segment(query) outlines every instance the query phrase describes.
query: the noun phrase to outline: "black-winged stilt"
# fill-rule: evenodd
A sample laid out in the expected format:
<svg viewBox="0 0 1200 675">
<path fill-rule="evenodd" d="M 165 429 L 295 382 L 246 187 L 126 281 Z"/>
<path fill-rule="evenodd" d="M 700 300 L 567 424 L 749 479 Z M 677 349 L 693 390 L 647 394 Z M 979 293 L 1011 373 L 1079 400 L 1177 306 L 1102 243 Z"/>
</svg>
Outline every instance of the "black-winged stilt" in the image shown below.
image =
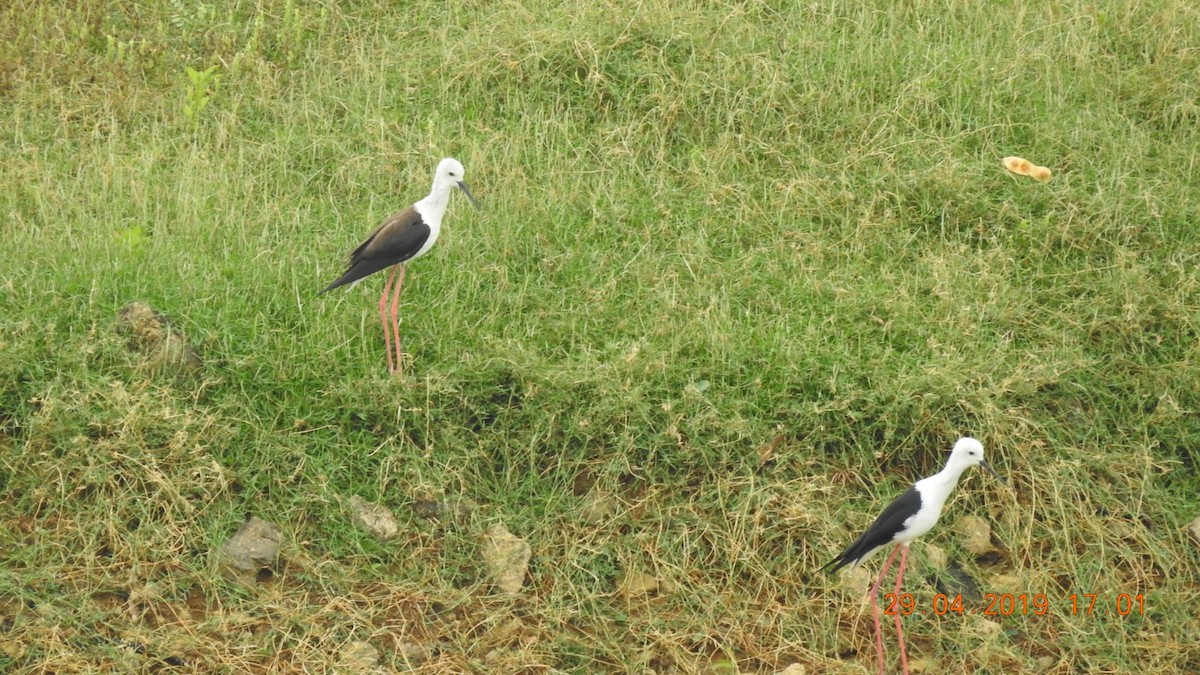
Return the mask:
<svg viewBox="0 0 1200 675">
<path fill-rule="evenodd" d="M 459 187 L 477 209 L 479 205 L 464 181 L 465 170 L 460 162 L 452 158 L 443 158 L 436 168 L 430 194 L 410 207 L 385 219 L 368 238 L 351 252 L 347 272 L 320 292 L 324 293 L 347 284 L 354 284 L 377 271 L 392 268 L 379 302 L 381 321 L 383 325 L 389 373 L 396 374 L 402 372 L 402 356 L 398 327 L 398 304 L 407 262 L 426 253 L 437 240 L 452 188 Z M 388 297 L 393 287 L 393 280 L 395 284 L 388 324 Z M 393 362 L 393 341 L 396 358 Z"/>
<path fill-rule="evenodd" d="M 940 472 L 919 481 L 889 504 L 869 527 L 837 557 L 821 569 L 835 572 L 844 567 L 856 568 L 876 553 L 894 542 L 895 546 L 886 561 L 870 591 L 880 674 L 886 669 L 877 597 L 878 590 L 897 553 L 901 554 L 894 593 L 899 596 L 909 546 L 912 541 L 929 531 L 938 521 L 945 501 L 966 469 L 979 465 L 1003 482 L 986 461 L 982 444 L 974 438 L 964 437 L 955 443 L 945 466 Z M 909 673 L 899 612 L 894 615 L 903 672 Z"/>
</svg>

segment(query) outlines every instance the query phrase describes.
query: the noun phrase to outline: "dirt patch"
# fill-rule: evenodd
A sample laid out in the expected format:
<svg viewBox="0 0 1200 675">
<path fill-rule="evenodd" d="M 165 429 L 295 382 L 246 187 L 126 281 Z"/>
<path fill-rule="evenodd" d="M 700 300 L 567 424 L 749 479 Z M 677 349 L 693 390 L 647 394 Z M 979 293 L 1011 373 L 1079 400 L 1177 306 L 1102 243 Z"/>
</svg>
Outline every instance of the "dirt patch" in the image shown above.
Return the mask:
<svg viewBox="0 0 1200 675">
<path fill-rule="evenodd" d="M 171 376 L 180 376 L 199 371 L 202 366 L 202 360 L 197 350 L 189 344 L 182 332 L 172 326 L 167 317 L 144 302 L 133 302 L 124 306 L 117 314 L 117 331 L 129 338 L 129 348 L 143 355 L 142 369 Z"/>
</svg>

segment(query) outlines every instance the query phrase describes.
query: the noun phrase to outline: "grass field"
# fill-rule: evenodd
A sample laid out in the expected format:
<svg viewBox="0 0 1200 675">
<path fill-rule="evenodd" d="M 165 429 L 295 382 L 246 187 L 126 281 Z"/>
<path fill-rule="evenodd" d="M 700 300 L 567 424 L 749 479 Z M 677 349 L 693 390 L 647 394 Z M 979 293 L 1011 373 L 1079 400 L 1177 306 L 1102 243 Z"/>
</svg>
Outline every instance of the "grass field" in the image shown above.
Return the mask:
<svg viewBox="0 0 1200 675">
<path fill-rule="evenodd" d="M 913 547 L 906 587 L 926 614 L 904 619 L 914 670 L 926 673 L 1200 673 L 1200 547 L 1186 532 L 1200 512 L 1200 79 L 1200 12 L 1190 0 L 932 2 L 494 2 L 243 0 L 144 3 L 11 0 L 0 7 L 0 668 L 4 672 L 360 672 L 348 654 L 368 649 L 375 671 L 511 673 L 681 673 L 874 673 L 871 619 L 862 597 L 873 570 L 834 577 L 817 573 L 899 490 L 937 468 L 958 435 L 979 436 L 1008 487 L 977 470 L 967 474 L 937 528 Z M 437 159 L 459 157 L 483 211 L 454 195 L 438 246 L 410 268 L 400 318 L 409 365 L 402 381 L 386 376 L 376 301 L 383 279 L 318 298 L 352 248 L 381 218 L 425 195 Z M 200 372 L 180 378 L 149 369 L 116 328 L 118 310 L 136 300 L 162 310 L 203 356 Z M 282 529 L 280 562 L 251 586 L 224 579 L 215 553 L 250 513 Z M 976 581 L 979 593 L 1043 594 L 1048 611 L 985 617 L 975 596 L 962 614 L 928 615 L 951 565 Z M 497 592 L 481 554 L 482 535 L 499 523 L 529 544 L 533 558 L 519 595 Z M 398 536 L 381 543 L 352 520 L 351 496 L 378 502 L 397 514 Z M 1055 171 L 1047 184 L 1006 173 L 1001 157 L 1020 154 Z M 971 551 L 958 524 L 967 515 L 990 524 L 991 552 Z M 1119 595 L 1142 595 L 1144 611 L 1117 612 Z M 1070 596 L 1099 595 L 1095 611 L 1072 610 Z"/>
</svg>

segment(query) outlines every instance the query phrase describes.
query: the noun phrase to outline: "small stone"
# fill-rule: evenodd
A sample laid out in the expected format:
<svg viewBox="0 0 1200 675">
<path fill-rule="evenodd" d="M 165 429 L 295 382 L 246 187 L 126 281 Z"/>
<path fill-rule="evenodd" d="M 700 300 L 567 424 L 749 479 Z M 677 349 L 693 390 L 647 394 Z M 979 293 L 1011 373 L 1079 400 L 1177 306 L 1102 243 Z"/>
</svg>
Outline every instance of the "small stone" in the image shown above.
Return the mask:
<svg viewBox="0 0 1200 675">
<path fill-rule="evenodd" d="M 424 645 L 414 642 L 403 640 L 396 644 L 396 653 L 405 663 L 411 666 L 416 666 L 428 660 L 430 656 L 429 648 Z"/>
<path fill-rule="evenodd" d="M 972 614 L 966 622 L 965 634 L 977 637 L 989 642 L 993 642 L 1003 635 L 1005 628 L 1000 622 L 995 622 L 990 620 L 982 614 Z"/>
<path fill-rule="evenodd" d="M 991 531 L 990 524 L 984 519 L 978 516 L 968 515 L 962 517 L 955 524 L 952 530 L 966 536 L 963 542 L 964 548 L 973 555 L 980 555 L 991 551 L 995 548 L 991 545 Z"/>
<path fill-rule="evenodd" d="M 986 585 L 988 592 L 997 593 L 1010 593 L 1017 594 L 1028 586 L 1028 581 L 1017 575 L 1013 574 L 1005 574 L 1001 573 L 990 576 L 987 581 Z"/>
<path fill-rule="evenodd" d="M 1113 518 L 1107 521 L 1105 526 L 1113 537 L 1125 540 L 1132 540 L 1136 538 L 1137 533 L 1133 527 L 1128 523 L 1122 520 Z"/>
<path fill-rule="evenodd" d="M 343 648 L 338 665 L 339 672 L 356 673 L 367 672 L 378 665 L 380 657 L 379 650 L 366 641 L 352 641 Z"/>
<path fill-rule="evenodd" d="M 1046 655 L 1036 659 L 1036 663 L 1040 671 L 1049 671 L 1057 665 L 1058 661 L 1054 656 Z"/>
<path fill-rule="evenodd" d="M 933 544 L 927 544 L 924 549 L 924 555 L 927 565 L 932 568 L 940 570 L 946 568 L 948 564 L 948 556 L 944 549 Z"/>
<path fill-rule="evenodd" d="M 513 618 L 496 626 L 487 633 L 487 637 L 489 641 L 497 643 L 503 643 L 509 640 L 512 636 L 516 635 L 525 628 L 524 622 L 519 618 Z"/>
<path fill-rule="evenodd" d="M 625 573 L 618 586 L 618 592 L 626 601 L 639 597 L 657 592 L 660 587 L 660 580 L 652 575 L 636 570 L 630 570 Z"/>
<path fill-rule="evenodd" d="M 0 640 L 0 653 L 14 661 L 21 659 L 26 654 L 26 647 L 20 640 Z"/>
<path fill-rule="evenodd" d="M 591 492 L 588 496 L 580 512 L 581 519 L 586 523 L 594 525 L 599 525 L 611 519 L 618 509 L 618 504 L 612 496 L 603 492 Z"/>
<path fill-rule="evenodd" d="M 399 528 L 393 515 L 389 509 L 378 504 L 367 501 L 354 494 L 349 501 L 349 505 L 357 522 L 379 541 L 386 541 L 394 537 L 398 533 Z"/>
<path fill-rule="evenodd" d="M 278 527 L 273 523 L 252 516 L 238 531 L 222 545 L 220 566 L 225 577 L 247 583 L 253 583 L 259 571 L 266 568 L 271 568 L 276 564 L 282 536 Z"/>
<path fill-rule="evenodd" d="M 793 664 L 786 667 L 785 669 L 775 672 L 774 675 L 807 675 L 807 671 L 806 667 L 800 664 Z"/>
<path fill-rule="evenodd" d="M 1188 530 L 1190 534 L 1199 545 L 1200 543 L 1200 517 L 1198 517 L 1190 523 L 1188 527 Z"/>
<path fill-rule="evenodd" d="M 842 588 L 847 589 L 850 594 L 855 596 L 864 598 L 873 584 L 875 579 L 875 573 L 861 566 L 856 566 L 851 572 L 840 575 L 841 579 L 840 584 Z"/>
<path fill-rule="evenodd" d="M 925 672 L 940 673 L 945 671 L 942 668 L 938 667 L 938 663 L 931 659 L 919 658 L 909 659 L 909 673 L 927 673 Z"/>
<path fill-rule="evenodd" d="M 509 594 L 516 594 L 521 590 L 528 568 L 528 564 L 531 557 L 531 548 L 528 543 L 512 534 L 500 523 L 488 529 L 484 536 L 482 554 L 491 571 L 493 581 L 502 592 Z"/>
</svg>

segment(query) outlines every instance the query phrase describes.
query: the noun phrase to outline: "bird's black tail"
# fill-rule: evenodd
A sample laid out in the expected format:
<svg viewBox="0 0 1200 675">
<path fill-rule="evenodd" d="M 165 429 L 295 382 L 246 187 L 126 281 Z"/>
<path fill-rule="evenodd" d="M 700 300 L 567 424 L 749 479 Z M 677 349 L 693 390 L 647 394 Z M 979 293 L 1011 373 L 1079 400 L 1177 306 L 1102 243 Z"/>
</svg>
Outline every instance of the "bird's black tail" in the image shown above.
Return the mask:
<svg viewBox="0 0 1200 675">
<path fill-rule="evenodd" d="M 842 556 L 838 556 L 818 569 L 821 572 L 826 572 L 833 575 L 848 563 L 844 560 Z"/>
<path fill-rule="evenodd" d="M 319 292 L 318 296 L 345 285 L 352 283 L 372 274 L 388 267 L 396 263 L 391 263 L 379 261 L 365 261 L 352 264 L 343 275 Z"/>
</svg>

